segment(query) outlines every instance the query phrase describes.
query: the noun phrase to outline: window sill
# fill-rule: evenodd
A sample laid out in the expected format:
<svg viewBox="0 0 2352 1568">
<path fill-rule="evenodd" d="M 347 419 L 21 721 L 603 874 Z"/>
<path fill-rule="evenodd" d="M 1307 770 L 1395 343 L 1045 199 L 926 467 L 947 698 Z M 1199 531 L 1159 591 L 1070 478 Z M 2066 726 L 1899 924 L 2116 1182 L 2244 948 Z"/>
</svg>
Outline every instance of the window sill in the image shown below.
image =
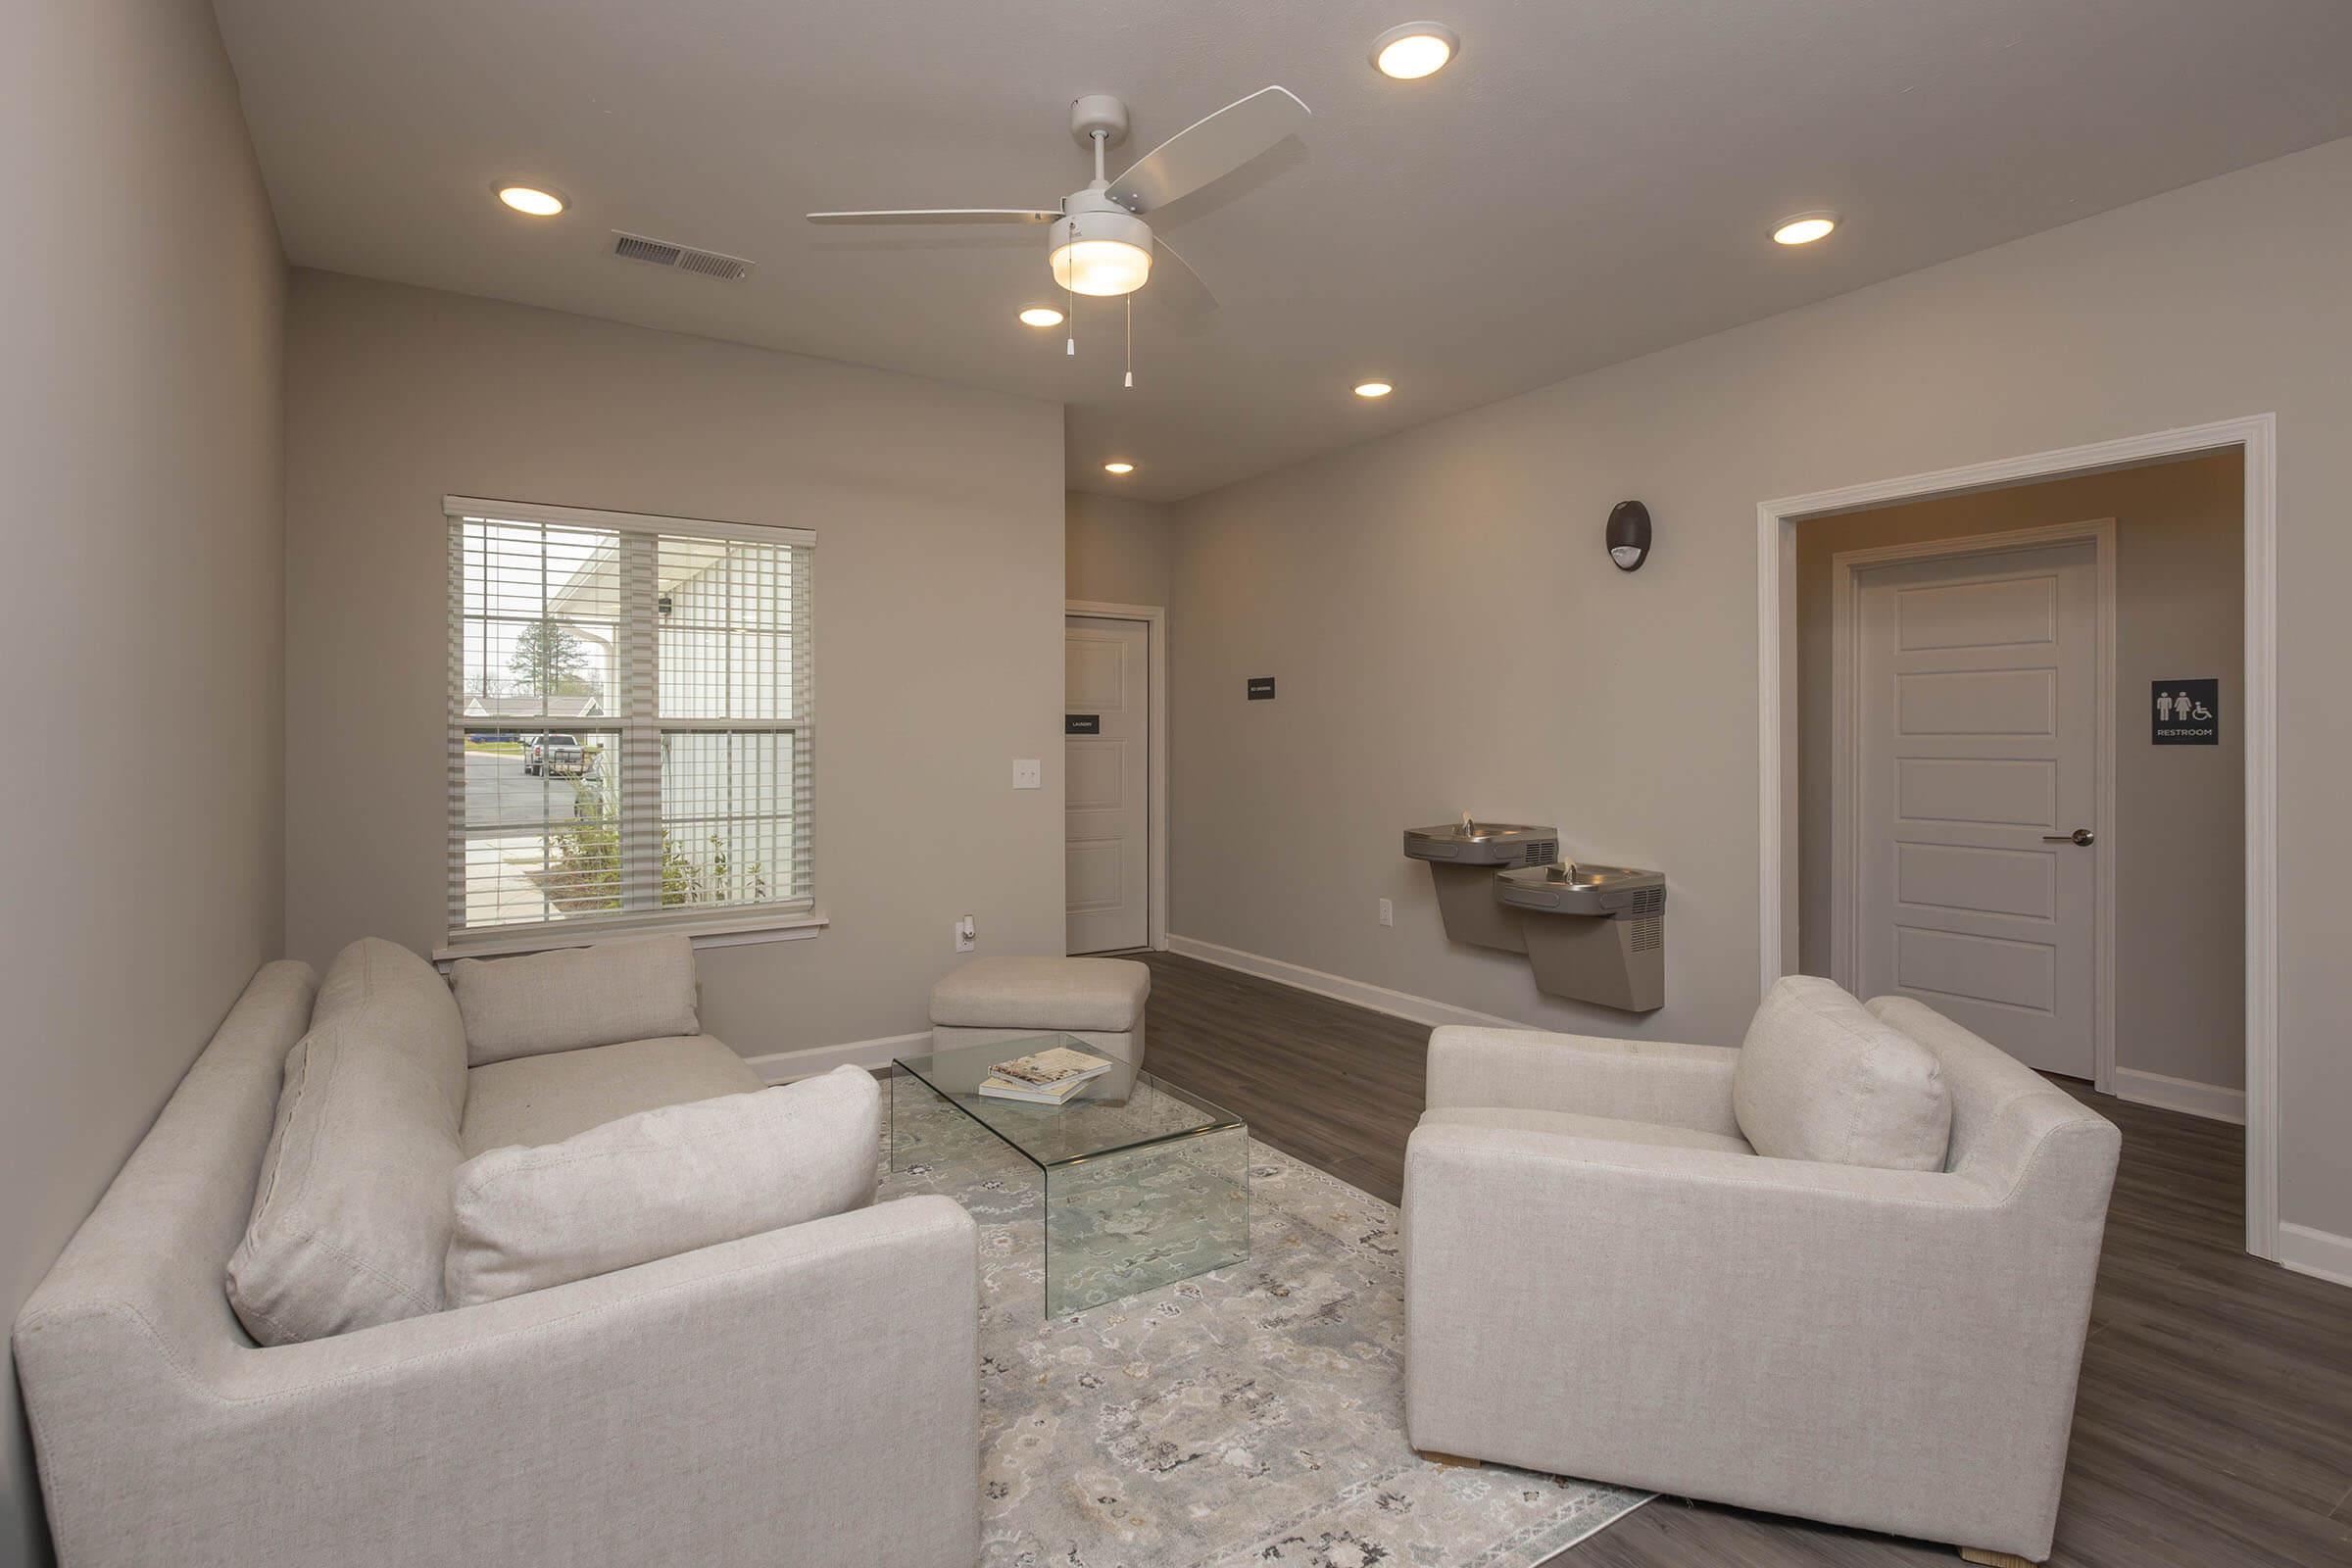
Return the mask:
<svg viewBox="0 0 2352 1568">
<path fill-rule="evenodd" d="M 542 926 L 510 935 L 486 934 L 470 937 L 454 936 L 432 953 L 433 962 L 442 965 L 461 958 L 507 956 L 595 945 L 601 942 L 663 934 L 686 934 L 696 950 L 812 939 L 829 926 L 829 918 L 820 910 L 787 914 L 770 913 L 706 921 L 653 921 L 640 924 L 600 925 L 591 930 Z"/>
</svg>

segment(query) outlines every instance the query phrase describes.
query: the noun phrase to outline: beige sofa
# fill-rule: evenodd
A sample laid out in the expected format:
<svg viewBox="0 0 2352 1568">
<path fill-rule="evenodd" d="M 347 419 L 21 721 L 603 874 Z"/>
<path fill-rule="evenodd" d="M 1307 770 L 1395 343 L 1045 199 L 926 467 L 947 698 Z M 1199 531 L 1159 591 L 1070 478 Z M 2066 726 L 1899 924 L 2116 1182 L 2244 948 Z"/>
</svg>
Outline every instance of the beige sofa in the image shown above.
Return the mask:
<svg viewBox="0 0 2352 1568">
<path fill-rule="evenodd" d="M 1808 1071 L 1803 1038 L 1760 1041 L 1764 1011 L 1744 1050 L 1441 1027 L 1430 1042 L 1427 1114 L 1410 1139 L 1405 1183 L 1408 1431 L 1414 1447 L 1949 1543 L 1984 1561 L 2048 1557 L 2118 1140 L 2114 1126 L 1998 1050 L 1910 999 L 1886 998 L 1829 1026 L 1841 1043 L 1885 1025 L 1922 1048 L 1912 1083 L 1885 1074 L 1849 1097 L 1838 1084 L 1768 1084 L 1747 1054 L 1777 1049 L 1776 1070 Z M 1759 1156 L 1745 1134 L 1783 1114 L 1824 1117 L 1828 1135 L 1844 1140 L 1879 1116 L 1890 1140 L 1867 1164 Z M 1930 1168 L 1882 1168 L 1927 1138 Z M 1816 980 L 1797 1004 L 1838 1006 Z"/>
<path fill-rule="evenodd" d="M 15 1345 L 52 1527 L 65 1568 L 418 1564 L 804 1564 L 828 1568 L 969 1568 L 979 1549 L 976 1229 L 956 1203 L 937 1197 L 886 1202 L 551 1288 L 265 1349 L 231 1312 L 223 1271 L 246 1230 L 280 1096 L 281 1067 L 310 1021 L 318 982 L 307 965 L 282 961 L 263 968 L 16 1324 Z M 624 1114 L 759 1087 L 757 1076 L 722 1043 L 695 1036 L 545 1052 L 474 1067 L 466 1074 L 464 1150 L 553 1142 Z"/>
</svg>

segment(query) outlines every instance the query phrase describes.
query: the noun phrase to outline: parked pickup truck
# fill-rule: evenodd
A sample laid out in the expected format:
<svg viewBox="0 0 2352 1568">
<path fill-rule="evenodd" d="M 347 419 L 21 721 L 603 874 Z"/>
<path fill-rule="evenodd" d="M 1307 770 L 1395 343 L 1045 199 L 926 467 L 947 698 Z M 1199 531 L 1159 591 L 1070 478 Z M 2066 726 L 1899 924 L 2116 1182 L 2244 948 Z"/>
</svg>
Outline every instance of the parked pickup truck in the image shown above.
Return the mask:
<svg viewBox="0 0 2352 1568">
<path fill-rule="evenodd" d="M 534 776 L 581 776 L 588 770 L 592 750 L 584 747 L 576 735 L 561 733 L 539 735 L 524 753 L 524 773 Z"/>
</svg>

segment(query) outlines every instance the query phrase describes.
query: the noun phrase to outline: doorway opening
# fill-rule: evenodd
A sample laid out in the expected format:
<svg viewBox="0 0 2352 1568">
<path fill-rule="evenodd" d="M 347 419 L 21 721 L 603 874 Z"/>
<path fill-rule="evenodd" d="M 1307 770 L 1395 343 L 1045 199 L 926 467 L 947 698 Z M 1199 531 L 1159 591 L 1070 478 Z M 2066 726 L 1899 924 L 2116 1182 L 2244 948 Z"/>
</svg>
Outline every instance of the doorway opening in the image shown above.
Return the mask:
<svg viewBox="0 0 2352 1568">
<path fill-rule="evenodd" d="M 1072 601 L 1065 604 L 1065 952 L 1073 956 L 1166 948 L 1165 612 L 1160 608 Z"/>
<path fill-rule="evenodd" d="M 1763 974 L 1824 973 L 1863 995 L 1908 991 L 2047 1072 L 2085 1078 L 2121 1097 L 2246 1124 L 2248 1250 L 2277 1258 L 2274 421 L 2261 416 L 1767 503 L 1759 509 Z"/>
</svg>

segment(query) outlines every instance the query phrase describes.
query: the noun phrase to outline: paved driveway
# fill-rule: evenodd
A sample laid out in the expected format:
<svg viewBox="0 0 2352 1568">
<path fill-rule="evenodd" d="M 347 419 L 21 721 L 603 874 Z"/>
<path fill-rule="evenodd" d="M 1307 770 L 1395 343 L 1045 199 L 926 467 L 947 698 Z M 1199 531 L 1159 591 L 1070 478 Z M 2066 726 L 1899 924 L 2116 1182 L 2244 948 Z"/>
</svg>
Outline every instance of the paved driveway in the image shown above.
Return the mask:
<svg viewBox="0 0 2352 1568">
<path fill-rule="evenodd" d="M 531 776 L 524 773 L 521 756 L 469 750 L 465 754 L 466 819 L 469 826 L 519 825 L 567 820 L 573 815 L 580 782 L 568 777 Z"/>
</svg>

